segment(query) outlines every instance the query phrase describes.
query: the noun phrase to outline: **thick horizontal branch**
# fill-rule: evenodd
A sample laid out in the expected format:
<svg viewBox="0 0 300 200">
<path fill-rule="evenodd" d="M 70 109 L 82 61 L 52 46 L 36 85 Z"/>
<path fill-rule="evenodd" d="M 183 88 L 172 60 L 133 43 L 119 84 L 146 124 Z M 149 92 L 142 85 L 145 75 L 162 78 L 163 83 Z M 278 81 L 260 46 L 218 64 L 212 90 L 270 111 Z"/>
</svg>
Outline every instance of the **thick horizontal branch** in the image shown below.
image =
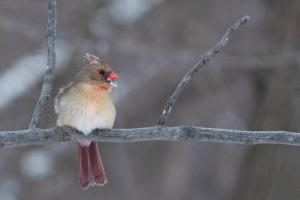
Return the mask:
<svg viewBox="0 0 300 200">
<path fill-rule="evenodd" d="M 48 129 L 37 129 L 13 131 L 4 131 L 0 132 L 0 148 L 33 145 L 40 145 L 79 140 L 83 139 L 87 139 L 102 142 L 115 142 L 119 143 L 147 141 L 187 141 L 204 142 L 227 143 L 252 145 L 257 144 L 279 144 L 300 146 L 300 133 L 284 131 L 246 131 L 223 129 L 208 128 L 184 126 L 172 127 L 163 127 L 154 126 L 156 127 L 151 127 L 128 129 L 96 130 L 94 130 L 92 134 L 85 136 L 80 132 L 75 129 L 68 127 L 59 127 Z"/>
</svg>

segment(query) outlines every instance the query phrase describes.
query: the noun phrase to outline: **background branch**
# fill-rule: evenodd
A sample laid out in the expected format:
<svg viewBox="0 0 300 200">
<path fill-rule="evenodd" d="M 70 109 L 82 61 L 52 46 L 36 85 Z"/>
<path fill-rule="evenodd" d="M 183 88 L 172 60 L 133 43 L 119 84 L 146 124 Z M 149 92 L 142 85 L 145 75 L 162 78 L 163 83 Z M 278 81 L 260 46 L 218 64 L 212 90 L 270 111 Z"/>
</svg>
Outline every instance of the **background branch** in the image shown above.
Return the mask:
<svg viewBox="0 0 300 200">
<path fill-rule="evenodd" d="M 179 95 L 181 94 L 185 87 L 190 81 L 195 74 L 218 53 L 227 44 L 233 32 L 235 31 L 247 22 L 250 18 L 249 16 L 245 16 L 229 27 L 225 32 L 225 33 L 221 39 L 214 48 L 210 50 L 199 60 L 192 66 L 184 76 L 181 81 L 177 86 L 165 105 L 165 106 L 158 122 L 158 125 L 161 126 L 165 125 L 165 124 L 174 104 L 176 101 Z"/>
<path fill-rule="evenodd" d="M 37 129 L 14 131 L 6 131 L 0 132 L 0 148 L 9 147 L 50 144 L 60 142 L 75 141 L 81 139 L 87 139 L 102 142 L 115 142 L 120 143 L 129 142 L 152 141 L 187 141 L 204 142 L 227 143 L 252 145 L 257 144 L 279 144 L 300 146 L 300 133 L 284 131 L 245 131 L 225 129 L 206 128 L 189 126 L 167 127 L 160 127 L 156 126 L 154 127 L 136 128 L 130 129 L 94 130 L 92 134 L 85 136 L 80 132 L 73 128 L 69 127 L 59 127 L 48 129 Z"/>
<path fill-rule="evenodd" d="M 50 96 L 52 88 L 53 88 L 54 80 L 54 72 L 56 60 L 55 46 L 56 32 L 56 0 L 48 0 L 48 15 L 47 36 L 47 67 L 46 72 L 44 78 L 43 84 L 39 98 L 34 109 L 31 121 L 29 125 L 29 128 L 35 128 L 39 126 L 40 119 L 45 107 L 47 101 Z"/>
</svg>

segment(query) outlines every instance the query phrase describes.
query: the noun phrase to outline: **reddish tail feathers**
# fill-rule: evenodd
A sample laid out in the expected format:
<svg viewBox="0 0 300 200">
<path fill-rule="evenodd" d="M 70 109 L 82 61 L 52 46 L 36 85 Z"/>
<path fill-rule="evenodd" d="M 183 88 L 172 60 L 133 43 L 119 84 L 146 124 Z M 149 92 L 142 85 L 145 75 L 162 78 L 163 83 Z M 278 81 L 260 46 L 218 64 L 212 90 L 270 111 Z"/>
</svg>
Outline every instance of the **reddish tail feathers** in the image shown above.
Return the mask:
<svg viewBox="0 0 300 200">
<path fill-rule="evenodd" d="M 82 189 L 86 189 L 90 186 L 92 186 L 96 185 L 100 186 L 104 185 L 107 181 L 104 170 L 100 155 L 97 144 L 96 142 L 92 141 L 89 146 L 85 146 L 81 144 L 78 141 L 78 163 L 79 171 L 80 185 Z"/>
</svg>

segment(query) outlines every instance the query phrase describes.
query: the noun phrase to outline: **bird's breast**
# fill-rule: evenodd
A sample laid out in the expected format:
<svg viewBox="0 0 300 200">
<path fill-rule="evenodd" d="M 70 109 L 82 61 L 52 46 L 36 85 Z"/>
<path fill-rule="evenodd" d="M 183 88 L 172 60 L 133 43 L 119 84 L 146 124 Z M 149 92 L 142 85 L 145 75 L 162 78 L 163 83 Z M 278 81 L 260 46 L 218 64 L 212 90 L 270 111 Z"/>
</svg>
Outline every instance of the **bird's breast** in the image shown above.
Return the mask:
<svg viewBox="0 0 300 200">
<path fill-rule="evenodd" d="M 105 108 L 101 109 L 91 106 L 87 106 L 84 110 L 79 113 L 79 116 L 76 116 L 74 126 L 78 129 L 84 132 L 85 135 L 90 133 L 93 130 L 97 128 L 112 128 L 115 118 L 115 114 L 114 107 L 109 109 Z"/>
<path fill-rule="evenodd" d="M 57 125 L 60 126 L 66 125 L 67 126 L 71 126 L 81 131 L 86 135 L 90 133 L 93 130 L 97 128 L 107 128 L 109 129 L 113 127 L 114 122 L 116 113 L 114 105 L 109 95 L 102 95 L 98 96 L 94 94 L 92 95 L 87 94 L 83 93 L 76 93 L 76 95 L 70 96 L 67 95 L 61 99 L 60 106 L 60 110 L 58 116 Z"/>
</svg>

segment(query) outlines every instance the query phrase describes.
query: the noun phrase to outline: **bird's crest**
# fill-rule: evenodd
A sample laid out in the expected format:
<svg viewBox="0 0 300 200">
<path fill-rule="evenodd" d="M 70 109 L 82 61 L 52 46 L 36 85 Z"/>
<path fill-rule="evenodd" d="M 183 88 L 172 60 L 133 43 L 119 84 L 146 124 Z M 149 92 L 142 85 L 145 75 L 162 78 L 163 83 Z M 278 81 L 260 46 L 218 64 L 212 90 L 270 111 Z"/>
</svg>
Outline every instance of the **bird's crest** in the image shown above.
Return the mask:
<svg viewBox="0 0 300 200">
<path fill-rule="evenodd" d="M 98 57 L 92 54 L 86 53 L 84 53 L 86 54 L 82 57 L 90 63 L 88 64 L 98 64 L 102 62 L 102 61 L 103 60 Z"/>
</svg>

